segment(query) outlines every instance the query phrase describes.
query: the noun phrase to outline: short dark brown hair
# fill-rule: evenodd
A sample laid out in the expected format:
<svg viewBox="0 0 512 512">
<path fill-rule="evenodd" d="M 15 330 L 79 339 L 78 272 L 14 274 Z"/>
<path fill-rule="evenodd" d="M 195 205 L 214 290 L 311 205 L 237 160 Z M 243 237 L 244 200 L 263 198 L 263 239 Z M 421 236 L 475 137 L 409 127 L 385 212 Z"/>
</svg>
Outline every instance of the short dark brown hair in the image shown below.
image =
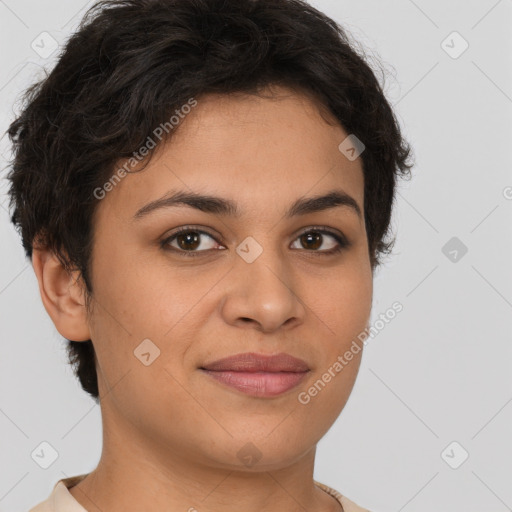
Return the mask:
<svg viewBox="0 0 512 512">
<path fill-rule="evenodd" d="M 372 270 L 380 264 L 380 255 L 390 253 L 395 240 L 387 240 L 397 177 L 409 177 L 412 166 L 408 161 L 411 149 L 403 138 L 396 118 L 362 49 L 339 24 L 301 0 L 121 0 L 98 2 L 87 12 L 78 29 L 69 39 L 50 74 L 26 90 L 22 112 L 7 130 L 15 151 L 9 175 L 12 221 L 21 234 L 24 250 L 30 259 L 35 242 L 52 250 L 67 269 L 80 271 L 88 296 L 92 296 L 90 273 L 92 241 L 92 220 L 98 200 L 93 191 L 109 180 L 118 161 L 132 156 L 159 125 L 190 99 L 209 93 L 257 93 L 269 85 L 283 85 L 312 94 L 323 108 L 327 109 L 348 133 L 354 135 L 364 143 L 365 149 L 361 155 L 364 173 L 364 211 Z M 91 341 L 68 341 L 69 360 L 84 390 L 98 402 L 98 388 L 94 349 Z"/>
</svg>

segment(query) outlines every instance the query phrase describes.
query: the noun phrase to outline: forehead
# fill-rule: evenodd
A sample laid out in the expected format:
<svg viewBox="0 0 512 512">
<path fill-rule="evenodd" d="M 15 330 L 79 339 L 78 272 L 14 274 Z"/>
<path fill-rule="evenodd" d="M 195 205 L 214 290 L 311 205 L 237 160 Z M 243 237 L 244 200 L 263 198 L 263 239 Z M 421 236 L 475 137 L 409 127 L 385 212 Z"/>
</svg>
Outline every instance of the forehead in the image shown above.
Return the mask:
<svg viewBox="0 0 512 512">
<path fill-rule="evenodd" d="M 341 189 L 353 197 L 363 209 L 364 183 L 361 158 L 350 160 L 339 150 L 339 145 L 350 135 L 332 118 L 327 118 L 313 98 L 289 89 L 273 88 L 273 97 L 242 94 L 230 95 L 207 95 L 197 99 L 197 105 L 182 117 L 179 125 L 169 141 L 157 147 L 151 161 L 142 171 L 126 175 L 100 203 L 99 208 L 106 208 L 132 215 L 146 202 L 162 196 L 168 191 L 178 189 L 221 196 L 245 204 L 246 209 L 270 210 L 272 206 L 292 202 L 299 197 L 319 194 L 334 188 Z"/>
</svg>

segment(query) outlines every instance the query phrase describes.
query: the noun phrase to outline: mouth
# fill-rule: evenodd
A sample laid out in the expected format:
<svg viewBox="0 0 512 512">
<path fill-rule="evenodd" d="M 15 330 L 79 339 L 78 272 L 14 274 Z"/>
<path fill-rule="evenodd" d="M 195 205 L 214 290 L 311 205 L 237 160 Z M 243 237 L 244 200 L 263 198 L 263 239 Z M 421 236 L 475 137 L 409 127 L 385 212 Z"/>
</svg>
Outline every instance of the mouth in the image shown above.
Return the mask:
<svg viewBox="0 0 512 512">
<path fill-rule="evenodd" d="M 209 363 L 199 368 L 203 372 L 222 384 L 235 389 L 247 395 L 258 397 L 272 397 L 280 395 L 296 387 L 306 376 L 311 371 L 306 362 L 288 354 L 282 353 L 272 356 L 254 353 L 242 353 Z"/>
</svg>

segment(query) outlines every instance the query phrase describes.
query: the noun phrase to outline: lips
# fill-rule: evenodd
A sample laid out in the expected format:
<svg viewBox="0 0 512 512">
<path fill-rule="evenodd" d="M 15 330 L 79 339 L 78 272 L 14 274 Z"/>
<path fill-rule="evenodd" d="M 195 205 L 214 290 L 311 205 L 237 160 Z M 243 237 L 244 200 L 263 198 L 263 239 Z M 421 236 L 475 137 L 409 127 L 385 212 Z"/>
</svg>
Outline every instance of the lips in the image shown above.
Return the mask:
<svg viewBox="0 0 512 512">
<path fill-rule="evenodd" d="M 267 356 L 254 353 L 245 353 L 218 360 L 205 365 L 199 369 L 222 384 L 254 397 L 273 397 L 295 388 L 306 376 L 311 370 L 305 361 L 284 353 L 272 356 Z"/>
<path fill-rule="evenodd" d="M 201 367 L 203 369 L 213 371 L 255 372 L 306 372 L 310 369 L 306 362 L 302 360 L 285 353 L 270 356 L 254 353 L 242 353 L 215 361 L 207 364 Z"/>
</svg>

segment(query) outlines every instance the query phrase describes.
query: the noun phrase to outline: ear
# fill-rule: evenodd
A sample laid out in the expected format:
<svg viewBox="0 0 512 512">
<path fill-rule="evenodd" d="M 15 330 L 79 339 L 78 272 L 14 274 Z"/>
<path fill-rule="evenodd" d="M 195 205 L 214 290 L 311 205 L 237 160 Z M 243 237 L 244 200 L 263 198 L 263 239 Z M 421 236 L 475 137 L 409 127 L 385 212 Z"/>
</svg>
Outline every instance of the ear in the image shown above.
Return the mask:
<svg viewBox="0 0 512 512">
<path fill-rule="evenodd" d="M 90 339 L 90 335 L 85 304 L 85 285 L 81 284 L 83 280 L 78 280 L 79 271 L 69 273 L 51 251 L 44 249 L 34 248 L 32 255 L 32 264 L 38 280 L 39 288 L 43 304 L 59 333 L 64 337 L 73 341 L 85 341 Z"/>
</svg>

